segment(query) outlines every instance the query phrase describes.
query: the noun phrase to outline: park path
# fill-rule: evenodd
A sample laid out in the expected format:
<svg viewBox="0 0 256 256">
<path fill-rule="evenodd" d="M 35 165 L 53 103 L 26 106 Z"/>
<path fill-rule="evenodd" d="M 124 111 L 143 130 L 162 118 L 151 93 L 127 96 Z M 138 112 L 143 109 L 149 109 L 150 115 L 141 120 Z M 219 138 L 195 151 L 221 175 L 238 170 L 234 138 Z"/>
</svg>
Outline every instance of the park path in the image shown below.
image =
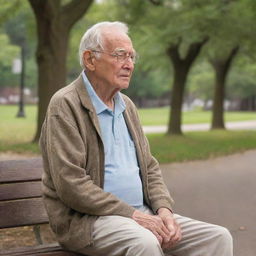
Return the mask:
<svg viewBox="0 0 256 256">
<path fill-rule="evenodd" d="M 229 129 L 234 130 L 232 129 L 239 130 L 256 130 L 256 120 L 252 120 L 251 121 L 247 121 L 231 122 L 226 122 L 226 128 Z M 182 131 L 206 131 L 210 129 L 210 124 L 206 123 L 201 123 L 203 124 L 186 124 L 182 125 Z M 163 133 L 167 131 L 167 126 L 143 126 L 143 129 L 146 134 L 151 133 Z M 256 119 L 256 115 L 255 114 L 255 119 Z"/>
<path fill-rule="evenodd" d="M 256 256 L 256 226 L 255 222 L 256 218 L 256 150 L 250 150 L 245 152 L 218 158 L 201 161 L 194 161 L 182 163 L 165 164 L 161 166 L 165 181 L 175 201 L 174 211 L 180 214 L 208 222 L 225 226 L 230 230 L 234 240 L 234 256 Z"/>
</svg>

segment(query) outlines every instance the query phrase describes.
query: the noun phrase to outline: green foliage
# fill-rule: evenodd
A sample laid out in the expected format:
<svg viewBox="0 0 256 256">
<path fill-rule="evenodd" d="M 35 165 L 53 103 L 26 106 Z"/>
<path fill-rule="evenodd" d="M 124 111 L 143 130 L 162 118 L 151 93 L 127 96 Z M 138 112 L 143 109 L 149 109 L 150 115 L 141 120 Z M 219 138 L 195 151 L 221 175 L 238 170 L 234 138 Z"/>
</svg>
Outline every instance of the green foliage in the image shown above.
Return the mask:
<svg viewBox="0 0 256 256">
<path fill-rule="evenodd" d="M 1 8 L 0 15 L 2 11 L 6 13 L 2 17 L 3 28 L 2 28 L 0 36 L 0 46 L 2 50 L 0 53 L 0 74 L 1 78 L 0 85 L 2 87 L 9 87 L 18 86 L 20 81 L 20 74 L 12 74 L 12 63 L 15 58 L 20 58 L 21 46 L 25 47 L 26 51 L 26 58 L 27 70 L 25 82 L 25 86 L 28 87 L 36 86 L 36 68 L 34 56 L 35 50 L 35 42 L 36 44 L 35 35 L 35 23 L 33 15 L 28 5 L 27 1 L 23 1 L 19 0 L 15 1 L 6 1 L 0 0 Z"/>
<path fill-rule="evenodd" d="M 11 86 L 17 86 L 18 82 L 18 76 L 12 73 L 12 66 L 14 58 L 15 58 L 19 57 L 20 51 L 19 47 L 10 44 L 9 39 L 6 34 L 0 34 L 0 50 L 1 48 L 0 55 L 0 73 L 1 77 L 0 82 L 0 87 Z"/>
<path fill-rule="evenodd" d="M 250 96 L 255 95 L 256 89 L 256 64 L 247 58 L 241 58 L 236 61 L 236 62 L 232 71 L 231 70 L 230 78 L 228 82 L 227 92 L 227 96 L 231 99 L 233 99 L 246 98 Z"/>
<path fill-rule="evenodd" d="M 10 66 L 12 63 L 13 58 L 19 56 L 20 52 L 20 51 L 19 47 L 15 46 L 10 44 L 8 36 L 5 34 L 0 34 L 0 49 L 1 47 L 0 56 L 1 64 L 4 66 Z"/>
<path fill-rule="evenodd" d="M 209 58 L 222 58 L 229 54 L 230 50 L 235 47 L 239 46 L 240 51 L 247 52 L 245 51 L 250 51 L 254 48 L 256 36 L 254 32 L 255 21 L 256 19 L 255 4 L 255 0 L 242 0 L 238 1 L 223 1 L 220 11 L 221 16 L 218 20 L 216 27 L 217 28 L 215 32 L 211 34 L 211 37 L 207 47 L 205 49 Z"/>
<path fill-rule="evenodd" d="M 199 98 L 205 101 L 212 99 L 213 93 L 214 78 L 214 74 L 212 71 L 212 69 L 208 63 L 204 61 L 201 61 L 193 68 L 188 81 L 188 92 L 192 94 L 194 98 Z"/>
<path fill-rule="evenodd" d="M 133 25 L 133 29 L 137 31 L 136 33 L 142 35 L 138 44 L 142 51 L 143 56 L 148 57 L 147 60 L 148 66 L 153 66 L 161 64 L 161 67 L 170 69 L 170 64 L 167 58 L 161 63 L 153 61 L 151 60 L 159 59 L 163 59 L 166 54 L 166 49 L 172 44 L 174 44 L 181 40 L 180 52 L 183 57 L 186 53 L 189 45 L 194 42 L 199 41 L 208 36 L 211 31 L 216 27 L 212 25 L 219 19 L 218 6 L 211 1 L 184 1 L 180 2 L 176 1 L 168 1 L 162 6 L 154 6 L 149 3 L 144 5 L 144 15 Z"/>
<path fill-rule="evenodd" d="M 245 56 L 238 55 L 233 64 L 231 71 L 228 76 L 227 82 L 226 93 L 226 99 L 240 99 L 248 97 L 255 94 L 256 90 L 256 66 L 254 61 Z M 199 98 L 204 100 L 208 100 L 212 99 L 213 95 L 214 75 L 210 64 L 202 60 L 196 64 L 191 73 L 188 83 L 188 90 L 195 98 Z"/>
<path fill-rule="evenodd" d="M 169 91 L 169 84 L 170 82 L 168 78 L 163 76 L 160 76 L 159 73 L 155 74 L 152 72 L 148 72 L 141 70 L 140 71 L 137 67 L 134 72 L 131 82 L 128 89 L 123 92 L 133 99 L 138 98 L 155 98 L 160 97 L 165 93 Z"/>
<path fill-rule="evenodd" d="M 1 5 L 0 14 L 0 24 L 2 24 L 16 13 L 19 9 L 21 2 L 20 0 L 11 0 L 13 1 L 0 0 L 0 7 Z"/>
</svg>

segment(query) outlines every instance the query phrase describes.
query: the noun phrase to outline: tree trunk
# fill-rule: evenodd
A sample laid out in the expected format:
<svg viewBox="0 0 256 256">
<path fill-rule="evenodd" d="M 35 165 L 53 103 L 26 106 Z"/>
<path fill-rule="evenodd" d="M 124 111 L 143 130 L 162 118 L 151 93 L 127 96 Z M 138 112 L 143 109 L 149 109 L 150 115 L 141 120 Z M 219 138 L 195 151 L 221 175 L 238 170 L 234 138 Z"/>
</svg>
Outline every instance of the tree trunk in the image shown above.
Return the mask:
<svg viewBox="0 0 256 256">
<path fill-rule="evenodd" d="M 182 108 L 183 98 L 185 87 L 186 82 L 189 69 L 189 67 L 184 65 L 179 66 L 177 62 L 176 64 L 172 63 L 176 67 L 174 71 L 174 79 L 172 92 L 171 97 L 171 107 L 169 121 L 168 130 L 168 134 L 175 134 L 179 135 L 182 134 L 181 126 L 182 120 Z"/>
<path fill-rule="evenodd" d="M 186 83 L 188 74 L 191 67 L 194 61 L 199 54 L 202 47 L 207 41 L 207 39 L 202 40 L 204 41 L 194 43 L 190 45 L 187 54 L 185 58 L 181 58 L 179 51 L 179 46 L 180 48 L 181 41 L 174 45 L 172 45 L 167 49 L 167 53 L 171 60 L 173 65 L 174 71 L 174 79 L 171 96 L 171 107 L 169 119 L 167 135 L 168 134 L 182 135 L 181 125 L 182 111 L 182 106 L 185 88 Z"/>
<path fill-rule="evenodd" d="M 211 129 L 225 129 L 224 118 L 224 107 L 225 93 L 225 89 L 226 79 L 231 66 L 232 61 L 237 53 L 239 48 L 235 47 L 230 51 L 229 55 L 225 58 L 221 58 L 211 59 L 210 62 L 214 69 L 215 73 L 215 83 L 214 94 L 213 107 L 212 118 Z"/>
<path fill-rule="evenodd" d="M 42 126 L 50 99 L 55 92 L 66 84 L 66 59 L 68 47 L 68 43 L 70 31 L 75 22 L 79 20 L 88 9 L 93 0 L 74 0 L 65 5 L 62 6 L 60 0 L 28 0 L 34 12 L 37 23 L 37 33 L 38 41 L 36 57 L 38 68 L 38 94 L 39 102 L 38 106 L 37 129 L 33 142 L 37 142 L 40 136 Z"/>
</svg>

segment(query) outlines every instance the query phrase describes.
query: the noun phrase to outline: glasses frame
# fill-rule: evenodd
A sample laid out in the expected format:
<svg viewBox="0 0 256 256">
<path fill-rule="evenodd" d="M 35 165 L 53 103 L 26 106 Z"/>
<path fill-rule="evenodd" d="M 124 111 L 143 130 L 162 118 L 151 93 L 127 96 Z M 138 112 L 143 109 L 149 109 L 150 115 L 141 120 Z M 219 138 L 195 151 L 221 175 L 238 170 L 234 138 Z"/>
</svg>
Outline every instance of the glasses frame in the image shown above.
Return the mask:
<svg viewBox="0 0 256 256">
<path fill-rule="evenodd" d="M 125 50 L 121 50 L 111 53 L 103 51 L 97 50 L 90 50 L 93 52 L 101 53 L 106 54 L 113 57 L 116 57 L 118 62 L 121 63 L 125 63 L 128 59 L 129 57 L 133 63 L 133 65 L 134 63 L 135 65 L 138 60 L 138 54 L 136 52 L 132 53 L 126 52 Z"/>
</svg>

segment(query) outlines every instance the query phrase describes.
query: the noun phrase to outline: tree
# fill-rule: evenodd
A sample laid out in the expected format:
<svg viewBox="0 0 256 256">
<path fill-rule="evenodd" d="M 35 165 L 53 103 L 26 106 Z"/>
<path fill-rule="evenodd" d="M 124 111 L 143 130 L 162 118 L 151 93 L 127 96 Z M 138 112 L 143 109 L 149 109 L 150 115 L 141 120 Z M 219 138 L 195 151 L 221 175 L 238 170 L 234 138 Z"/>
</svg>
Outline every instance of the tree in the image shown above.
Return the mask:
<svg viewBox="0 0 256 256">
<path fill-rule="evenodd" d="M 202 41 L 193 43 L 190 44 L 185 57 L 180 56 L 179 52 L 180 42 L 176 44 L 172 44 L 167 50 L 167 53 L 171 60 L 173 65 L 174 71 L 174 79 L 171 97 L 171 108 L 167 134 L 182 134 L 181 127 L 182 106 L 186 83 L 189 71 L 193 63 L 199 54 L 202 46 L 206 43 L 207 39 L 203 39 Z"/>
<path fill-rule="evenodd" d="M 213 111 L 212 118 L 211 129 L 225 129 L 224 118 L 224 106 L 225 92 L 225 88 L 227 76 L 231 66 L 232 62 L 238 51 L 239 47 L 234 47 L 227 56 L 211 59 L 210 62 L 215 72 L 214 98 L 213 99 Z"/>
<path fill-rule="evenodd" d="M 226 81 L 234 59 L 237 54 L 241 44 L 241 42 L 238 38 L 240 33 L 239 31 L 241 26 L 241 18 L 237 23 L 237 10 L 241 8 L 241 3 L 230 0 L 220 2 L 220 13 L 224 16 L 219 22 L 219 28 L 217 31 L 217 33 L 211 36 L 211 41 L 208 46 L 208 58 L 211 65 L 214 71 L 215 77 L 214 88 L 213 103 L 212 114 L 211 129 L 225 129 L 224 114 L 224 105 L 226 85 Z"/>
<path fill-rule="evenodd" d="M 175 1 L 151 0 L 152 3 L 158 6 L 161 10 L 161 20 L 165 21 L 159 29 L 162 27 L 166 37 L 172 35 L 173 40 L 169 40 L 169 46 L 167 46 L 167 53 L 171 59 L 174 71 L 174 80 L 171 97 L 171 112 L 168 129 L 168 134 L 181 134 L 181 110 L 186 79 L 191 66 L 207 39 L 211 43 L 206 47 L 209 49 L 211 62 L 215 72 L 215 85 L 214 102 L 212 124 L 212 129 L 220 128 L 224 128 L 223 110 L 223 106 L 225 94 L 225 82 L 233 60 L 244 41 L 252 42 L 252 27 L 254 26 L 255 14 L 255 1 L 250 0 L 236 1 L 229 0 L 209 1 L 196 0 L 194 1 Z M 186 58 L 190 55 L 190 51 L 193 44 L 198 46 L 197 53 L 192 60 L 190 65 L 186 65 Z M 175 27 L 171 28 L 168 26 L 167 19 L 164 19 L 165 12 L 168 12 L 169 6 L 169 17 L 172 17 L 172 22 Z M 186 50 L 182 49 L 182 42 L 185 41 L 184 45 Z M 249 12 L 247 6 L 251 7 Z M 164 6 L 166 10 L 160 8 Z M 160 38 L 164 41 L 164 37 Z M 239 20 L 236 19 L 239 15 Z"/>
<path fill-rule="evenodd" d="M 60 0 L 28 0 L 34 13 L 37 24 L 37 34 L 38 42 L 36 55 L 36 59 L 38 67 L 38 89 L 39 103 L 38 108 L 37 129 L 34 140 L 36 142 L 39 138 L 47 107 L 51 96 L 60 88 L 66 84 L 66 59 L 68 48 L 69 35 L 72 27 L 86 12 L 94 0 L 80 0 L 64 1 L 64 3 Z"/>
</svg>

